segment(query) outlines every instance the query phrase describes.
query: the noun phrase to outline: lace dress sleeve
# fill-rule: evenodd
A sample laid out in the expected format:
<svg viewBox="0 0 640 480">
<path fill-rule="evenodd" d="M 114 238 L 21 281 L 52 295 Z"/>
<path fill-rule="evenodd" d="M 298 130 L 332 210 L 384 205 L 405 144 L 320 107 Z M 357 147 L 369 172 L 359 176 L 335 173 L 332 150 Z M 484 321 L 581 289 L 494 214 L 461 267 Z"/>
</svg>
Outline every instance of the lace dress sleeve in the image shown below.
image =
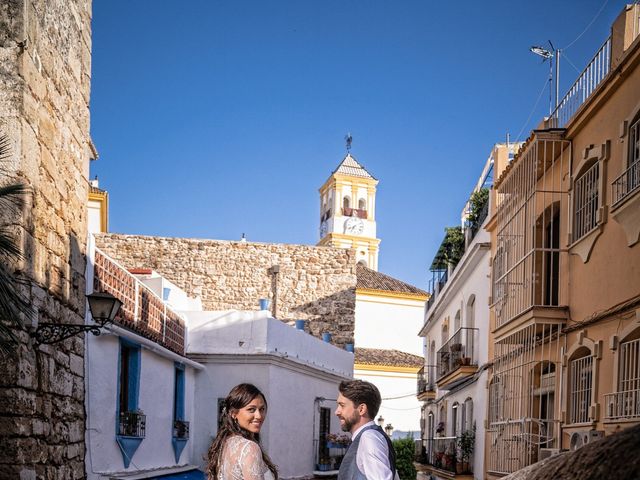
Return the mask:
<svg viewBox="0 0 640 480">
<path fill-rule="evenodd" d="M 262 458 L 262 454 L 259 444 L 239 436 L 234 436 L 229 439 L 224 450 L 218 480 L 264 480 L 264 475 L 268 469 Z"/>
<path fill-rule="evenodd" d="M 243 480 L 263 480 L 267 468 L 262 458 L 262 452 L 260 446 L 256 443 L 248 440 L 244 446 L 243 446 L 240 457 L 240 465 L 241 467 Z"/>
</svg>

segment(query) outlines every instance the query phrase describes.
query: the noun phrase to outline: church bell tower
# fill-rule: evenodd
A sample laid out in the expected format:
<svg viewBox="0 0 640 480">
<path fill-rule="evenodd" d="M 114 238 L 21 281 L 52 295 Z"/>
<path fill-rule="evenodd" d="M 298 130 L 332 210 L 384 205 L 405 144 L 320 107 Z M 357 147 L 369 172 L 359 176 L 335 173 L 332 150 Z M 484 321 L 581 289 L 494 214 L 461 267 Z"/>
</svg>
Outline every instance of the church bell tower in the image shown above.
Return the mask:
<svg viewBox="0 0 640 480">
<path fill-rule="evenodd" d="M 376 236 L 375 205 L 376 188 L 378 181 L 350 154 L 351 136 L 347 135 L 347 154 L 319 190 L 320 198 L 320 240 L 317 246 L 330 246 L 354 249 L 356 253 L 356 261 L 374 270 L 378 271 L 378 254 L 380 241 Z"/>
</svg>

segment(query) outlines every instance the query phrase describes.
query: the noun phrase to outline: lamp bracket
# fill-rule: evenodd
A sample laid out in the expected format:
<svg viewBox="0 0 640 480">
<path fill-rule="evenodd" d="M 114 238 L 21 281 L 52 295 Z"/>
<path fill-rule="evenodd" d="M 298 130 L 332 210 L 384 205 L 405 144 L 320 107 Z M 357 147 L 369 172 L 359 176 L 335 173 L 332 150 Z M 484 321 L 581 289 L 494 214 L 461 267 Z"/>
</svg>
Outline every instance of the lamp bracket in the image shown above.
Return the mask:
<svg viewBox="0 0 640 480">
<path fill-rule="evenodd" d="M 97 336 L 101 333 L 100 329 L 110 322 L 109 320 L 99 321 L 90 325 L 85 325 L 58 323 L 40 323 L 34 332 L 29 334 L 35 340 L 36 344 L 53 344 L 67 339 L 83 332 L 89 332 Z"/>
</svg>

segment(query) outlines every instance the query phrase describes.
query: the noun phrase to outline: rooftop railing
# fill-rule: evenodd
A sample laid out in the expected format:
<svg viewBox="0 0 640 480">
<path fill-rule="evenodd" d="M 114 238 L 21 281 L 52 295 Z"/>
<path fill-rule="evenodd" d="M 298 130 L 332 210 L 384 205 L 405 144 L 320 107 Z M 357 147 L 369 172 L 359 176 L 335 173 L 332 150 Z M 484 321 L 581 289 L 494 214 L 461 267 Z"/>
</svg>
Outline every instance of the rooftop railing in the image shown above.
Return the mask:
<svg viewBox="0 0 640 480">
<path fill-rule="evenodd" d="M 551 126 L 557 128 L 561 128 L 565 127 L 577 111 L 587 100 L 610 71 L 611 59 L 611 37 L 609 37 L 600 48 L 580 75 L 556 107 L 551 116 Z"/>
</svg>

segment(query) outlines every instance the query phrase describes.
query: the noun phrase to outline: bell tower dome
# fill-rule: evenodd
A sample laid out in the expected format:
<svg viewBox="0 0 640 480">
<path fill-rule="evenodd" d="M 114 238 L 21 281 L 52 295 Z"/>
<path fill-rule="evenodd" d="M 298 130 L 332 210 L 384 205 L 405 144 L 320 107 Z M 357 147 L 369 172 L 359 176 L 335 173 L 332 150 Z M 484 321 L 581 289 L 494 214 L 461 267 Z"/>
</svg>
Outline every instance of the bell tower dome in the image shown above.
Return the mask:
<svg viewBox="0 0 640 480">
<path fill-rule="evenodd" d="M 319 190 L 320 198 L 320 240 L 317 245 L 322 246 L 331 246 L 355 249 L 357 262 L 362 264 L 373 270 L 378 270 L 378 253 L 380 240 L 376 238 L 375 203 L 376 188 L 378 181 L 349 153 L 351 136 L 348 136 L 347 145 L 348 153 Z"/>
</svg>

